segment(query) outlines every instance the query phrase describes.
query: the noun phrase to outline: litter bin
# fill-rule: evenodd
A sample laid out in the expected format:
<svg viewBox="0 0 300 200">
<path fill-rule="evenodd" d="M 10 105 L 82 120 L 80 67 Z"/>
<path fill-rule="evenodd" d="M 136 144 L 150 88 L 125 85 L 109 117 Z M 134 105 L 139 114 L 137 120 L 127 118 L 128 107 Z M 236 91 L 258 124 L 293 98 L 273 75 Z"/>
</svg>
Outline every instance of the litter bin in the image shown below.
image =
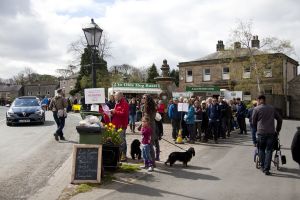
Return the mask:
<svg viewBox="0 0 300 200">
<path fill-rule="evenodd" d="M 82 144 L 102 144 L 101 138 L 102 128 L 100 127 L 94 127 L 80 126 L 76 126 L 76 129 L 79 135 L 79 143 Z"/>
</svg>

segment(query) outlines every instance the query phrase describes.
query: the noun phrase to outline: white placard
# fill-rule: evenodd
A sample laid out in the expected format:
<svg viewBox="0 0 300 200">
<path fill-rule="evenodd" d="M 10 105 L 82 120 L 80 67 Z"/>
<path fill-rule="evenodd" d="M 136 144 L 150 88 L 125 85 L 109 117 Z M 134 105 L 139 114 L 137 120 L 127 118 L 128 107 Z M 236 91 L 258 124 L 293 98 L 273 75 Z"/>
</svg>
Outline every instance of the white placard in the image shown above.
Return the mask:
<svg viewBox="0 0 300 200">
<path fill-rule="evenodd" d="M 105 89 L 103 88 L 91 88 L 87 89 L 84 89 L 85 99 L 85 104 L 94 104 L 105 103 Z"/>
<path fill-rule="evenodd" d="M 178 111 L 181 112 L 188 112 L 189 104 L 187 103 L 178 103 Z"/>
<path fill-rule="evenodd" d="M 95 104 L 91 105 L 91 111 L 97 111 L 98 113 L 99 109 L 99 105 Z"/>
</svg>

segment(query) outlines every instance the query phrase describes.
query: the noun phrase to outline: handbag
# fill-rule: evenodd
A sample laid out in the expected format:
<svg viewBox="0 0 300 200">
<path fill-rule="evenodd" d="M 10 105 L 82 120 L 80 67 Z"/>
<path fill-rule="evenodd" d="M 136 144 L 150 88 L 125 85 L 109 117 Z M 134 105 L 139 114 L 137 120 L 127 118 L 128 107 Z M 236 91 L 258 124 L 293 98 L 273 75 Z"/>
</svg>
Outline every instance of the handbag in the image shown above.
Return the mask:
<svg viewBox="0 0 300 200">
<path fill-rule="evenodd" d="M 67 111 L 66 113 L 65 109 L 60 109 L 60 111 L 59 109 L 57 113 L 58 117 L 65 117 L 66 119 L 67 115 Z"/>
</svg>

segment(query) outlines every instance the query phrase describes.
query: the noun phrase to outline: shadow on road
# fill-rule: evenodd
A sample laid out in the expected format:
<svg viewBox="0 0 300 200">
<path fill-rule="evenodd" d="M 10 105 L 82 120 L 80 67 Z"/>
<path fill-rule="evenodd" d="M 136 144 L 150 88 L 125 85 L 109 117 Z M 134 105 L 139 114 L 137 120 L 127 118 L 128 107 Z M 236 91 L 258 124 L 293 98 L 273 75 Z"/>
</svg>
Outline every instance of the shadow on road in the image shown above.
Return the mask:
<svg viewBox="0 0 300 200">
<path fill-rule="evenodd" d="M 140 184 L 133 183 L 125 181 L 118 181 L 118 184 L 122 184 L 124 185 L 117 189 L 116 189 L 118 192 L 123 193 L 131 193 L 139 195 L 154 197 L 160 197 L 165 196 L 162 194 L 173 195 L 174 195 L 174 198 L 181 199 L 185 198 L 186 199 L 203 200 L 203 199 L 196 197 L 191 196 L 183 194 L 172 192 L 167 191 L 162 189 L 158 189 Z M 149 177 L 154 175 L 149 175 L 147 179 L 151 179 L 151 177 Z"/>
<path fill-rule="evenodd" d="M 177 178 L 189 179 L 194 180 L 202 179 L 209 180 L 221 180 L 221 179 L 215 176 L 204 174 L 202 174 L 198 172 L 193 172 L 189 170 L 210 170 L 210 168 L 201 167 L 195 166 L 190 166 L 183 168 L 182 163 L 173 165 L 172 167 L 168 166 L 161 166 L 160 169 L 159 173 L 160 173 L 176 177 Z"/>
</svg>

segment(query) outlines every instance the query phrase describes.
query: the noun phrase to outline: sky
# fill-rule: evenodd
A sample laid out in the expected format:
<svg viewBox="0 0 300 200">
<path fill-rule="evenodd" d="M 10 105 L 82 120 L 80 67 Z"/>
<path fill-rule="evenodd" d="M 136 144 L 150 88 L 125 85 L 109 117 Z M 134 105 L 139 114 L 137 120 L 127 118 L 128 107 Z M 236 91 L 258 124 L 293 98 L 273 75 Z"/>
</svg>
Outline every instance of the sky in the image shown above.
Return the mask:
<svg viewBox="0 0 300 200">
<path fill-rule="evenodd" d="M 238 21 L 253 21 L 253 33 L 261 38 L 272 36 L 286 40 L 290 40 L 295 49 L 295 54 L 290 56 L 300 62 L 300 0 L 254 0 L 250 1 L 238 0 L 0 0 L 0 78 L 10 78 L 24 70 L 25 67 L 31 67 L 36 73 L 57 75 L 56 69 L 66 68 L 70 64 L 76 64 L 74 56 L 69 50 L 71 43 L 77 41 L 84 36 L 82 29 L 93 18 L 103 30 L 110 43 L 108 62 L 108 67 L 114 65 L 128 64 L 139 68 L 151 66 L 153 62 L 157 67 L 161 67 L 163 59 L 167 59 L 171 68 L 177 68 L 178 63 L 197 59 L 214 52 L 215 52 L 217 40 L 223 40 L 226 48 L 230 39 L 230 34 L 236 25 Z"/>
</svg>

